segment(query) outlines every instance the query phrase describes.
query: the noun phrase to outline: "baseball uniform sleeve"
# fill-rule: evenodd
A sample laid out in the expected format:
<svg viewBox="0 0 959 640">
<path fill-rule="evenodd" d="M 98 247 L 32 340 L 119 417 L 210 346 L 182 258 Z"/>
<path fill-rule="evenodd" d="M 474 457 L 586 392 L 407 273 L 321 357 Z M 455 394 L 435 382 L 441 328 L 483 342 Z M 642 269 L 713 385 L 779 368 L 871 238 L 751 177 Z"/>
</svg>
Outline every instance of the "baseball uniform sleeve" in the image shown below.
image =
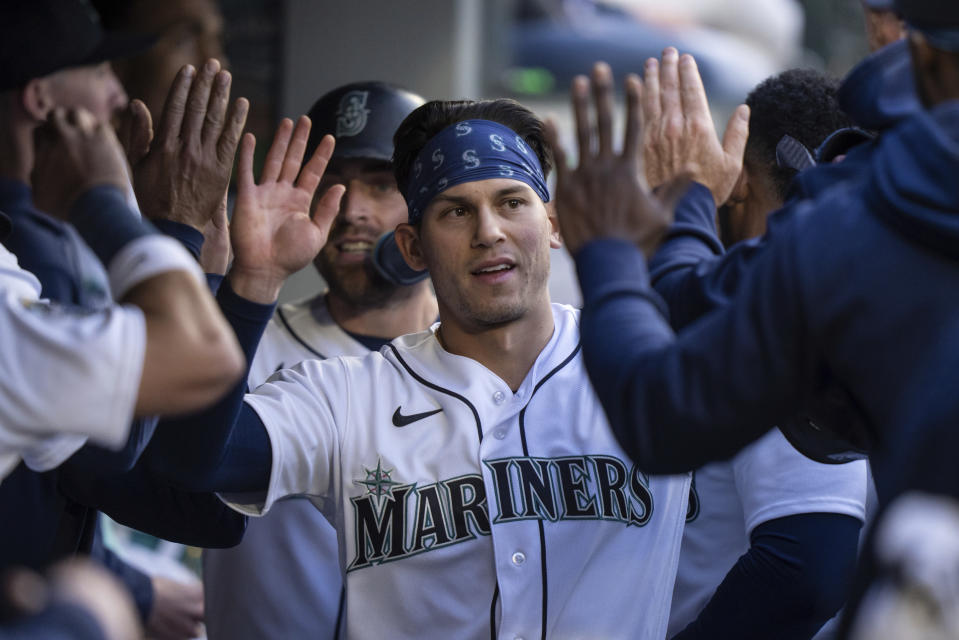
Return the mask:
<svg viewBox="0 0 959 640">
<path fill-rule="evenodd" d="M 271 471 L 268 491 L 263 498 L 248 502 L 237 496 L 223 496 L 229 504 L 243 513 L 254 515 L 264 515 L 276 500 L 291 495 L 303 494 L 320 497 L 328 496 L 331 483 L 331 471 L 336 463 L 340 428 L 348 423 L 351 401 L 350 386 L 345 367 L 339 358 L 322 361 L 304 361 L 293 368 L 279 371 L 245 399 L 246 404 L 256 412 L 268 433 L 272 451 Z"/>
</svg>

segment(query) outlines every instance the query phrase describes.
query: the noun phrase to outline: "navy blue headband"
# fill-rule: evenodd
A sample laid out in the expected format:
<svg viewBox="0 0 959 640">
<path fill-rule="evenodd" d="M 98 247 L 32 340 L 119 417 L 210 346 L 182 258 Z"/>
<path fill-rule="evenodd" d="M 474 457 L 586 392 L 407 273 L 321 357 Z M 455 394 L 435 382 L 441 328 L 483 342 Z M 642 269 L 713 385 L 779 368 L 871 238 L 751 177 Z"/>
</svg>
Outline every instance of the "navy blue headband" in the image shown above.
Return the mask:
<svg viewBox="0 0 959 640">
<path fill-rule="evenodd" d="M 424 146 L 415 160 L 404 196 L 407 202 L 410 223 L 419 222 L 427 206 L 435 196 L 452 186 L 469 182 L 500 178 L 507 178 L 524 182 L 534 190 L 543 202 L 549 202 L 550 198 L 543 172 L 537 155 L 517 133 L 501 124 L 485 120 L 470 120 L 456 123 L 441 131 Z"/>
</svg>

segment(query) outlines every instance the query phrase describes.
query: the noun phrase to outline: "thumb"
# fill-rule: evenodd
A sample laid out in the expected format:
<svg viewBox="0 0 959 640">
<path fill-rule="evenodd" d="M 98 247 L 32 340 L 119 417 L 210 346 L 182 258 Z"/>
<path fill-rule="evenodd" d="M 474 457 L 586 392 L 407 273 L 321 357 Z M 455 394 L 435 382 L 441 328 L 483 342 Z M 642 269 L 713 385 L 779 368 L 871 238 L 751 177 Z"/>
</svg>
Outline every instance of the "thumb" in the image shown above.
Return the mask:
<svg viewBox="0 0 959 640">
<path fill-rule="evenodd" d="M 312 222 L 320 231 L 323 235 L 325 245 L 331 226 L 339 211 L 341 200 L 346 191 L 346 187 L 340 184 L 336 184 L 327 189 L 320 199 L 312 215 Z"/>
<path fill-rule="evenodd" d="M 749 132 L 749 121 L 750 111 L 748 105 L 739 105 L 730 118 L 725 131 L 722 144 L 724 151 L 726 155 L 734 158 L 741 164 Z"/>
</svg>

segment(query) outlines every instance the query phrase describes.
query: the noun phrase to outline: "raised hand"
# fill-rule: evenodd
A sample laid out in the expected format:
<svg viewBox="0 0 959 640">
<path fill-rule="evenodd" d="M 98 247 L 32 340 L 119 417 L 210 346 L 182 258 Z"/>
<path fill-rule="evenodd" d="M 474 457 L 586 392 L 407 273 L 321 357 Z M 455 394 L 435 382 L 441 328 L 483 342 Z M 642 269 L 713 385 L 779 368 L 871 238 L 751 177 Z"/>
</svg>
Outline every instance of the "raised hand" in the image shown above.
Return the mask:
<svg viewBox="0 0 959 640">
<path fill-rule="evenodd" d="M 246 121 L 249 105 L 243 97 L 229 105 L 231 77 L 215 59 L 210 59 L 198 73 L 192 66 L 185 66 L 176 77 L 168 94 L 155 136 L 152 140 L 150 114 L 140 101 L 133 101 L 121 130 L 121 137 L 127 145 L 127 153 L 132 166 L 134 190 L 142 212 L 148 219 L 167 219 L 189 225 L 201 231 L 219 210 L 228 186 L 238 143 Z"/>
<path fill-rule="evenodd" d="M 642 141 L 647 181 L 654 189 L 684 174 L 709 188 L 717 204 L 723 204 L 729 197 L 740 174 L 748 132 L 749 108 L 741 104 L 731 116 L 721 144 L 717 136 L 702 81 L 694 58 L 686 53 L 680 57 L 676 49 L 670 47 L 664 50 L 661 65 L 654 57 L 646 61 L 642 103 L 643 131 Z"/>
<path fill-rule="evenodd" d="M 128 184 L 126 165 L 120 145 L 110 125 L 97 122 L 96 118 L 86 110 L 56 108 L 50 113 L 48 121 L 35 130 L 35 158 L 31 181 L 33 185 L 35 202 L 39 209 L 65 220 L 75 200 L 90 188 L 101 185 L 111 185 L 125 191 Z"/>
<path fill-rule="evenodd" d="M 610 68 L 604 62 L 594 65 L 591 81 L 583 76 L 575 77 L 572 88 L 572 102 L 577 132 L 579 165 L 574 169 L 569 168 L 565 152 L 559 142 L 555 123 L 547 124 L 547 136 L 556 157 L 557 175 L 555 204 L 564 240 L 571 253 L 575 254 L 590 240 L 601 238 L 620 238 L 635 243 L 649 257 L 658 245 L 672 220 L 672 208 L 667 203 L 686 186 L 686 181 L 679 179 L 670 183 L 665 190 L 666 203 L 651 194 L 644 178 L 640 141 L 642 134 L 640 107 L 642 87 L 638 77 L 630 74 L 626 81 L 626 123 L 622 152 L 616 153 L 613 148 L 613 83 Z M 591 85 L 596 114 L 595 135 L 589 119 L 589 99 Z"/>
<path fill-rule="evenodd" d="M 230 228 L 231 240 L 235 257 L 229 276 L 232 288 L 240 295 L 255 302 L 270 303 L 275 301 L 282 285 L 288 276 L 309 264 L 324 245 L 346 187 L 334 185 L 323 194 L 311 217 L 310 210 L 313 196 L 332 155 L 334 146 L 333 137 L 328 135 L 322 139 L 311 159 L 300 169 L 311 125 L 310 119 L 302 115 L 294 128 L 292 121 L 285 118 L 280 124 L 266 157 L 259 184 L 255 183 L 253 175 L 254 136 L 248 133 L 242 140 L 238 168 L 238 195 Z"/>
</svg>

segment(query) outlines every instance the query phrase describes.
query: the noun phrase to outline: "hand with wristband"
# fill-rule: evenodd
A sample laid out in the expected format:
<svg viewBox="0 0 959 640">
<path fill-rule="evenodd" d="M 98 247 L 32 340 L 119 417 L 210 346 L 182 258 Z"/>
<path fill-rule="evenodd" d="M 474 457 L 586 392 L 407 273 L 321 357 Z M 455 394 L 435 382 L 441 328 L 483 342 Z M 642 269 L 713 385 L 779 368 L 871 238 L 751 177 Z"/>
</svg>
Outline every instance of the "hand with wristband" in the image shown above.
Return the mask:
<svg viewBox="0 0 959 640">
<path fill-rule="evenodd" d="M 140 100 L 132 100 L 121 127 L 121 138 L 125 143 L 133 174 L 133 183 L 139 206 L 145 217 L 152 220 L 165 219 L 189 225 L 202 232 L 208 223 L 221 209 L 229 182 L 237 146 L 246 121 L 249 105 L 247 99 L 239 98 L 230 105 L 231 74 L 221 69 L 218 60 L 211 59 L 198 71 L 188 65 L 182 68 L 171 86 L 156 133 L 153 138 L 151 114 Z"/>
<path fill-rule="evenodd" d="M 242 297 L 257 303 L 269 304 L 274 303 L 286 278 L 310 263 L 324 245 L 346 187 L 335 184 L 323 194 L 311 215 L 310 209 L 314 194 L 333 153 L 334 139 L 329 134 L 322 139 L 311 159 L 303 166 L 302 161 L 311 125 L 309 117 L 301 116 L 294 129 L 293 122 L 285 118 L 280 124 L 266 157 L 259 184 L 254 181 L 253 172 L 254 136 L 248 133 L 243 137 L 238 164 L 238 193 L 231 229 L 231 238 L 235 259 L 228 277 L 233 290 Z"/>
<path fill-rule="evenodd" d="M 48 122 L 38 128 L 35 135 L 37 151 L 32 178 L 38 205 L 72 223 L 107 269 L 114 300 L 140 308 L 145 322 L 146 335 L 142 370 L 134 412 L 136 416 L 176 413 L 203 408 L 225 393 L 242 374 L 244 362 L 235 338 L 206 288 L 206 282 L 195 260 L 177 241 L 159 234 L 127 205 L 124 194 L 127 184 L 125 160 L 119 143 L 108 126 L 94 123 L 92 117 L 81 110 L 54 110 Z"/>
</svg>

